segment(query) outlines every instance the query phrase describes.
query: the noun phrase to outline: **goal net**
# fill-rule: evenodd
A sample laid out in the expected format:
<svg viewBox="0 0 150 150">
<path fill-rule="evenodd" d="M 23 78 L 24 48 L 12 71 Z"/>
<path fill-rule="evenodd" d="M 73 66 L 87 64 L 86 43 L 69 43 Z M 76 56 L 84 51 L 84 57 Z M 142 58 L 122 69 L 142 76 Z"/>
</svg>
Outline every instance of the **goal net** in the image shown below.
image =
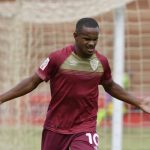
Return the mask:
<svg viewBox="0 0 150 150">
<path fill-rule="evenodd" d="M 6 0 L 4 1 L 0 0 L 0 45 L 0 57 L 1 55 L 0 64 L 1 71 L 0 78 L 0 84 L 1 94 L 15 85 L 21 80 L 34 73 L 37 68 L 40 64 L 47 56 L 51 52 L 74 42 L 73 35 L 76 21 L 83 17 L 93 17 L 97 19 L 100 24 L 101 34 L 97 47 L 101 52 L 108 57 L 111 66 L 113 66 L 113 60 L 114 18 L 114 10 L 119 7 L 125 6 L 125 24 L 126 28 L 125 35 L 126 39 L 125 52 L 125 72 L 126 72 L 124 84 L 129 91 L 137 96 L 148 96 L 150 88 L 150 81 L 149 77 L 150 73 L 150 69 L 149 65 L 150 61 L 150 45 L 149 41 L 150 37 L 150 31 L 149 27 L 150 23 L 150 0 L 113 0 L 109 1 L 105 0 Z M 49 101 L 50 101 L 49 88 L 48 84 L 43 83 L 33 92 L 25 96 L 6 103 L 0 106 L 0 149 L 5 150 L 31 150 L 35 149 L 40 150 L 40 140 L 42 127 Z M 127 105 L 125 109 L 124 120 L 123 148 L 128 150 L 147 149 L 150 147 L 148 140 L 150 137 L 147 133 L 150 131 L 150 117 L 134 107 Z M 99 101 L 100 109 L 105 111 L 100 123 L 100 141 L 101 149 L 106 150 L 111 149 L 111 112 L 114 108 L 110 105 L 107 105 L 106 95 L 101 87 Z M 9 140 L 10 144 L 7 144 Z"/>
</svg>

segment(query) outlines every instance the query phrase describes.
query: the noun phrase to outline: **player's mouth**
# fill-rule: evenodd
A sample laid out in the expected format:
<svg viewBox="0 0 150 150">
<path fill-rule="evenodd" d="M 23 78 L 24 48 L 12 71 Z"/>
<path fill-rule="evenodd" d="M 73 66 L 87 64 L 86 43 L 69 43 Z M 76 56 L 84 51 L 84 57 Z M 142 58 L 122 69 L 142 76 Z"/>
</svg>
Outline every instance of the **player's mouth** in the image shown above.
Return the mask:
<svg viewBox="0 0 150 150">
<path fill-rule="evenodd" d="M 87 48 L 87 51 L 89 54 L 93 54 L 94 52 L 94 48 Z"/>
</svg>

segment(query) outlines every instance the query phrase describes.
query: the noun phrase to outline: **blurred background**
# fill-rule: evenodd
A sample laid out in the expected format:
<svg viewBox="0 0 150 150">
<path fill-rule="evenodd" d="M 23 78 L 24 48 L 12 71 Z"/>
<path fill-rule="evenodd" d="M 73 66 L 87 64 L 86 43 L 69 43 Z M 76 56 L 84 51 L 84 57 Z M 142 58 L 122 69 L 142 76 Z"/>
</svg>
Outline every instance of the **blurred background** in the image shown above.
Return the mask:
<svg viewBox="0 0 150 150">
<path fill-rule="evenodd" d="M 124 59 L 123 66 L 124 64 L 123 74 L 121 78 L 124 88 L 138 97 L 143 97 L 150 96 L 150 22 L 150 0 L 93 0 L 23 0 L 0 0 L 0 71 L 0 93 L 2 93 L 14 86 L 21 80 L 33 73 L 47 56 L 51 52 L 70 44 L 74 43 L 73 33 L 75 28 L 76 21 L 83 17 L 93 17 L 99 22 L 100 28 L 100 38 L 96 49 L 106 56 L 107 56 L 113 72 L 114 68 L 115 39 L 116 39 L 114 30 L 120 29 L 116 22 L 116 10 L 121 9 L 124 16 Z M 48 106 L 50 99 L 49 88 L 48 84 L 43 83 L 33 92 L 25 96 L 6 103 L 0 106 L 0 150 L 40 150 L 41 136 L 42 128 Z M 123 104 L 122 119 L 122 132 L 119 138 L 121 138 L 121 148 L 116 148 L 115 150 L 150 150 L 150 115 L 142 112 L 138 109 L 131 105 Z M 103 88 L 100 87 L 98 122 L 97 127 L 100 138 L 100 150 L 114 150 L 112 146 L 113 136 L 112 128 L 113 124 L 112 119 L 114 110 L 112 98 L 104 92 Z M 116 63 L 120 65 L 120 60 Z"/>
</svg>

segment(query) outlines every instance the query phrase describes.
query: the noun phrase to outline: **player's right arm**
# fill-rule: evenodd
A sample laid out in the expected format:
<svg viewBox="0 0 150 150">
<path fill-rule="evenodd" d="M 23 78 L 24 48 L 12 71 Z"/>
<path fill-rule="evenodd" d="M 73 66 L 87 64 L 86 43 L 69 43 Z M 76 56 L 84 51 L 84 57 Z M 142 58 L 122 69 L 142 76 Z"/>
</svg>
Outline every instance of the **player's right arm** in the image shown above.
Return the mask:
<svg viewBox="0 0 150 150">
<path fill-rule="evenodd" d="M 34 74 L 31 76 L 23 80 L 18 84 L 14 87 L 6 92 L 0 95 L 0 104 L 13 99 L 24 95 L 34 90 L 43 80 L 35 73 L 36 74 Z"/>
</svg>

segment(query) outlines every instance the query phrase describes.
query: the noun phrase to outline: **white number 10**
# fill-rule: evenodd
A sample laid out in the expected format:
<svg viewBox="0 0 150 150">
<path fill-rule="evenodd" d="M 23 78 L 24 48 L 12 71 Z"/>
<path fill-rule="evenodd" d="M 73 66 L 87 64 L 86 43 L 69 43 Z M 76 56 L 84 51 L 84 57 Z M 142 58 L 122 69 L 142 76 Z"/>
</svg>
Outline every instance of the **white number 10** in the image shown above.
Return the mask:
<svg viewBox="0 0 150 150">
<path fill-rule="evenodd" d="M 98 146 L 98 141 L 99 137 L 97 133 L 95 133 L 92 137 L 92 134 L 90 133 L 86 133 L 86 136 L 88 136 L 89 142 L 91 144 L 93 144 L 93 141 L 95 145 Z"/>
</svg>

